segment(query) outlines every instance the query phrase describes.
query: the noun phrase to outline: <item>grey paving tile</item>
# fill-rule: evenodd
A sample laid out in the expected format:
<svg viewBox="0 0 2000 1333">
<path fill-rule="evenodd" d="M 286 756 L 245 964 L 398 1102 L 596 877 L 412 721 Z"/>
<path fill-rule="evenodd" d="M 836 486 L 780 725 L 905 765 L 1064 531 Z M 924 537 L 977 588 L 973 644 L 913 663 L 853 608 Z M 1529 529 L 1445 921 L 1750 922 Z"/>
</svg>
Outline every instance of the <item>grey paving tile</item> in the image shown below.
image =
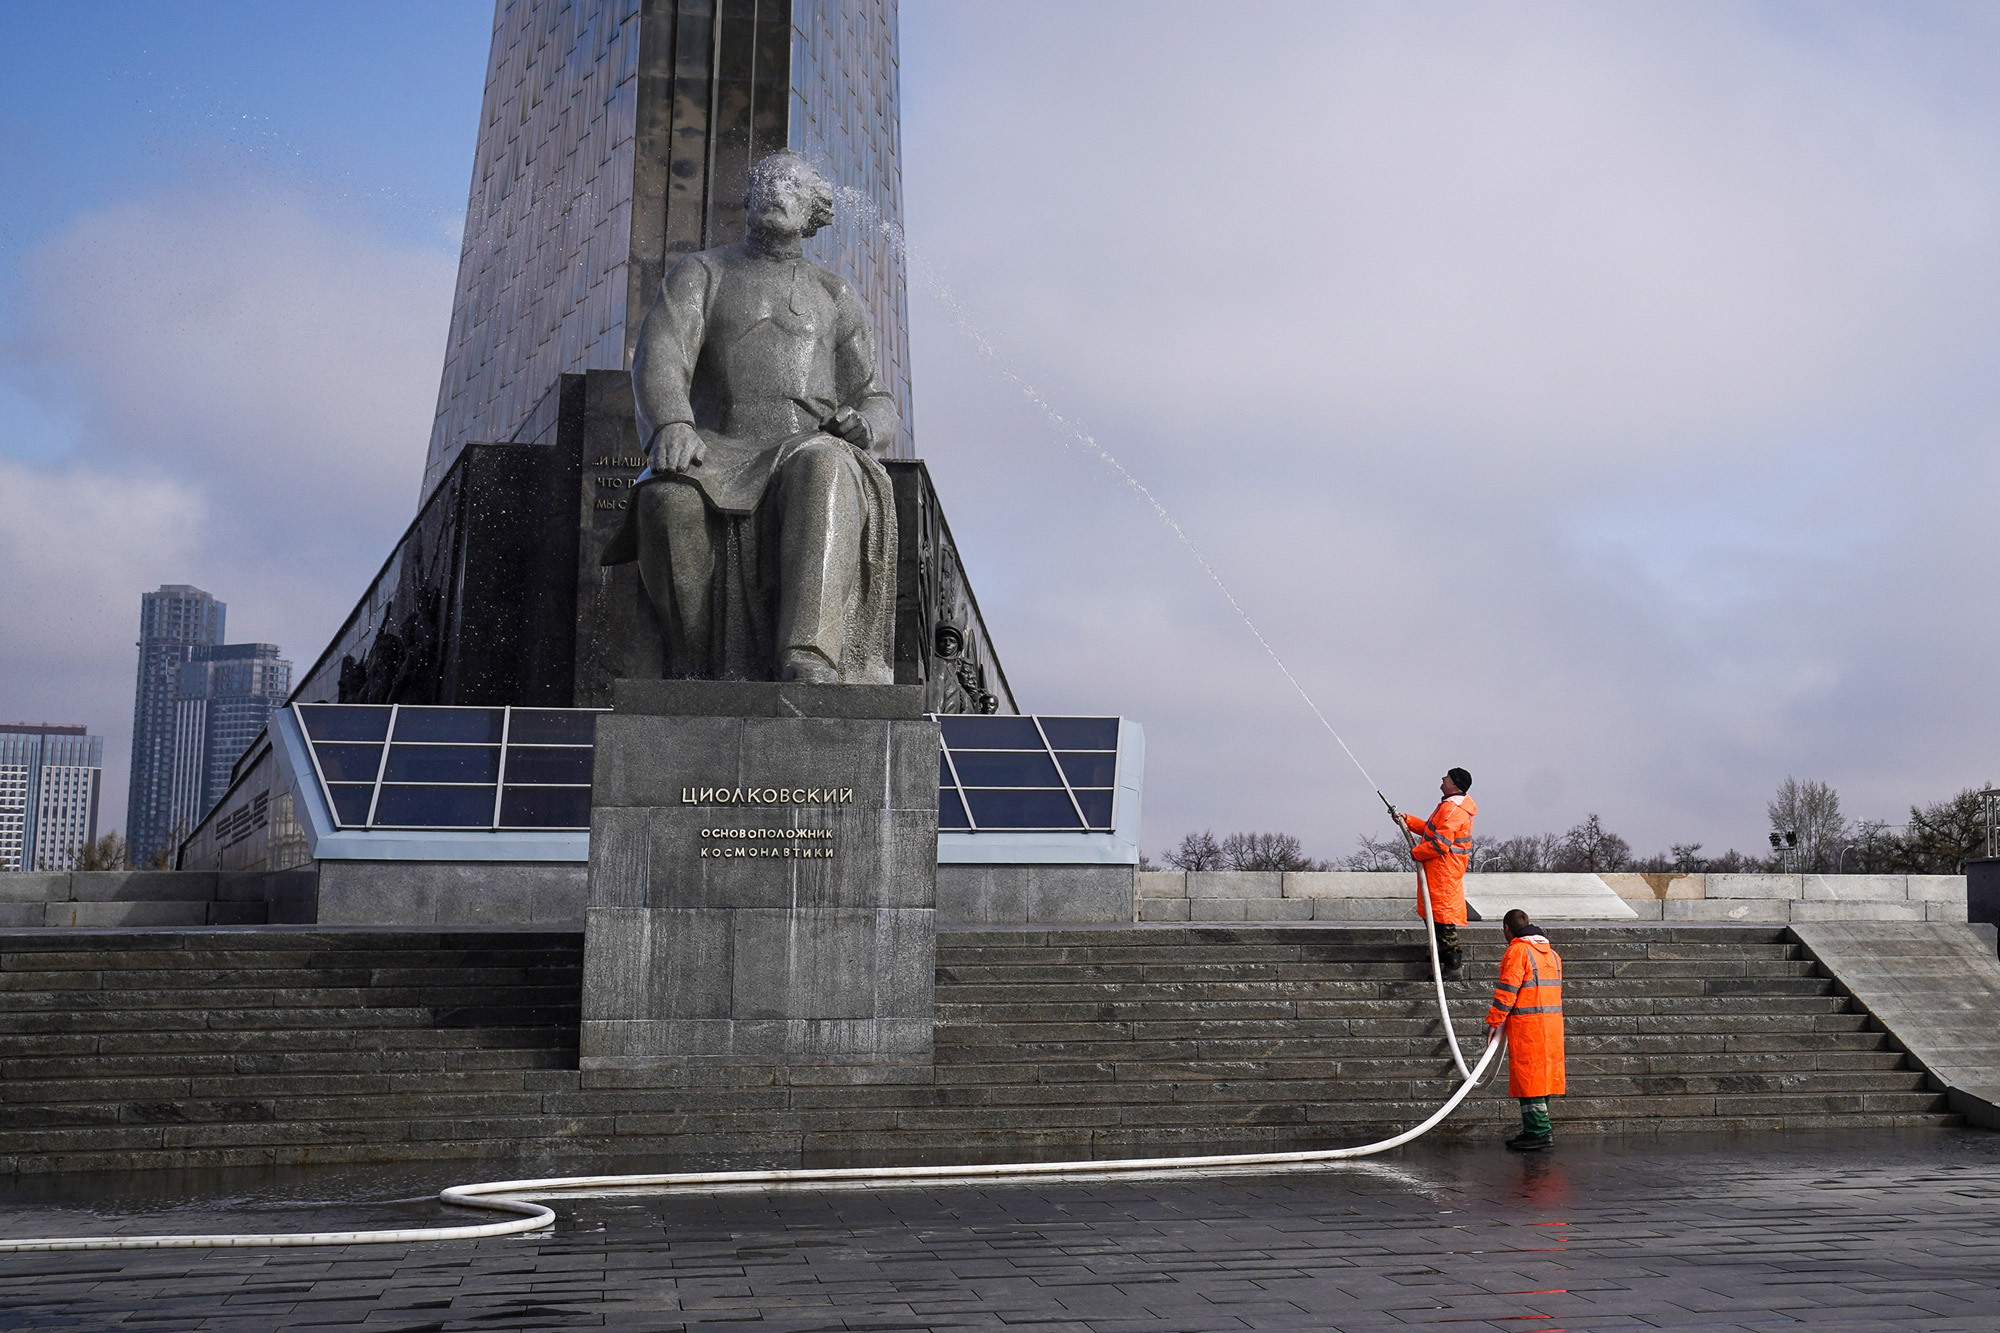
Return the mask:
<svg viewBox="0 0 2000 1333">
<path fill-rule="evenodd" d="M 151 1252 L 0 1256 L 0 1329 L 329 1330 L 617 1329 L 661 1333 L 755 1325 L 761 1332 L 1032 1329 L 1039 1333 L 1202 1333 L 1243 1329 L 1357 1333 L 1418 1327 L 1619 1333 L 1651 1329 L 1990 1330 L 2000 1323 L 2000 1137 L 1966 1130 L 1898 1135 L 1600 1140 L 1529 1160 L 1461 1146 L 1411 1150 L 1360 1169 L 1283 1175 L 853 1192 L 582 1200 L 562 1204 L 556 1233 L 469 1243 L 316 1251 Z"/>
</svg>

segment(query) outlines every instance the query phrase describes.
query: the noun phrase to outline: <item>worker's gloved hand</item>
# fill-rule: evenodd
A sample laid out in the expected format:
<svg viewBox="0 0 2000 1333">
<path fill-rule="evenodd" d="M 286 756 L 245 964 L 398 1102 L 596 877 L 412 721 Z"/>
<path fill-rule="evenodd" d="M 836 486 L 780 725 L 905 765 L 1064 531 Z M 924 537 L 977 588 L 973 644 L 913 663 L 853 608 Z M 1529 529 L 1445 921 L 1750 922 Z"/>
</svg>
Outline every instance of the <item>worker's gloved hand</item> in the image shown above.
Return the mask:
<svg viewBox="0 0 2000 1333">
<path fill-rule="evenodd" d="M 1486 1033 L 1485 1044 L 1490 1047 L 1497 1039 L 1501 1030 L 1501 1025 L 1491 1024 L 1486 1027 Z"/>
<path fill-rule="evenodd" d="M 1393 821 L 1400 822 L 1403 817 L 1398 809 L 1391 803 L 1388 807 L 1389 812 Z"/>
</svg>

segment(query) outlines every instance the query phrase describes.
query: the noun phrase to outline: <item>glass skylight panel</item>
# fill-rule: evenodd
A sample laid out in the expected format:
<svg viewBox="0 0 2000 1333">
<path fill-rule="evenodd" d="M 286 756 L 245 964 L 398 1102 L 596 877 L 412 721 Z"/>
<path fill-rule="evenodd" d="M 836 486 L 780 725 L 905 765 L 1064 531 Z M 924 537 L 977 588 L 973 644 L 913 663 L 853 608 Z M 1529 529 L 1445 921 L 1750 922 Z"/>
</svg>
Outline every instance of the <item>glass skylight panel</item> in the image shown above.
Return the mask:
<svg viewBox="0 0 2000 1333">
<path fill-rule="evenodd" d="M 1045 788 L 1061 789 L 1064 783 L 1048 752 L 960 750 L 954 753 L 953 760 L 962 786 L 969 787 Z"/>
<path fill-rule="evenodd" d="M 1051 746 L 1060 750 L 1082 750 L 1117 751 L 1119 718 L 1036 717 Z"/>
<path fill-rule="evenodd" d="M 315 741 L 383 741 L 387 736 L 391 709 L 376 705 L 301 705 L 301 715 L 308 737 Z"/>
<path fill-rule="evenodd" d="M 503 738 L 506 709 L 410 706 L 399 706 L 396 711 L 394 740 L 398 742 L 439 743 L 499 743 Z"/>
<path fill-rule="evenodd" d="M 499 824 L 504 828 L 588 828 L 590 821 L 590 787 L 508 786 L 503 797 Z"/>
<path fill-rule="evenodd" d="M 366 782 L 372 786 L 380 770 L 383 747 L 379 744 L 336 743 L 325 742 L 314 745 L 314 750 L 324 777 L 329 782 Z"/>
<path fill-rule="evenodd" d="M 422 745 L 396 743 L 391 745 L 383 777 L 386 783 L 470 783 L 492 785 L 499 780 L 500 746 Z"/>
<path fill-rule="evenodd" d="M 295 707 L 336 822 L 340 828 L 529 829 L 588 829 L 595 710 L 478 708 L 430 706 L 300 704 Z"/>
<path fill-rule="evenodd" d="M 973 832 L 1111 832 L 1116 782 L 1119 718 L 950 716 L 940 718 L 944 754 L 940 766 L 940 829 Z"/>
<path fill-rule="evenodd" d="M 374 785 L 362 786 L 340 784 L 328 786 L 329 799 L 337 821 L 342 827 L 364 827 L 367 823 L 374 792 Z"/>
<path fill-rule="evenodd" d="M 945 747 L 955 751 L 961 749 L 1008 749 L 1043 750 L 1047 748 L 1032 717 L 988 715 L 967 715 L 940 717 Z"/>
<path fill-rule="evenodd" d="M 576 709 L 302 704 L 293 706 L 337 827 L 344 829 L 588 829 L 596 710 Z M 972 715 L 939 717 L 943 747 L 939 762 L 939 828 L 954 832 L 1112 832 L 1121 720 L 1106 718 Z"/>
<path fill-rule="evenodd" d="M 593 772 L 593 750 L 586 748 L 509 745 L 506 777 L 509 785 L 525 784 L 589 786 Z"/>
<path fill-rule="evenodd" d="M 405 785 L 383 784 L 371 820 L 377 827 L 492 828 L 494 821 L 494 789 L 490 786 Z"/>
<path fill-rule="evenodd" d="M 1091 752 L 1059 751 L 1057 755 L 1064 777 L 1073 788 L 1115 787 L 1116 752 Z"/>
<path fill-rule="evenodd" d="M 594 720 L 598 710 L 513 708 L 509 720 L 509 740 L 514 745 L 565 745 L 590 747 L 594 745 Z"/>
<path fill-rule="evenodd" d="M 980 830 L 1047 830 L 1076 831 L 1082 827 L 1082 821 L 1067 792 L 1062 790 L 1046 791 L 974 788 L 965 790 L 971 816 Z"/>
</svg>

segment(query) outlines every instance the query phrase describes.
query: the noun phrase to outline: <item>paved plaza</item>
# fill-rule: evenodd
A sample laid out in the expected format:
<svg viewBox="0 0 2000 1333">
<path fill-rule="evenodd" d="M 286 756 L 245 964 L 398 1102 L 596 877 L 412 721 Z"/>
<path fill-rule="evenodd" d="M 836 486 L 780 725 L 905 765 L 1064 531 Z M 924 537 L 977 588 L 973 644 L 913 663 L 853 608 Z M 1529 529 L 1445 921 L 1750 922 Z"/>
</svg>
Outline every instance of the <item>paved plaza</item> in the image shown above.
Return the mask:
<svg viewBox="0 0 2000 1333">
<path fill-rule="evenodd" d="M 554 1233 L 469 1242 L 314 1250 L 97 1252 L 0 1256 L 0 1328 L 195 1330 L 349 1329 L 386 1331 L 753 1328 L 767 1330 L 1031 1329 L 1038 1333 L 1141 1333 L 1244 1329 L 1373 1330 L 1435 1325 L 1455 1330 L 1815 1329 L 2000 1330 L 2000 1134 L 1948 1130 L 1859 1136 L 1675 1137 L 1569 1141 L 1550 1154 L 1516 1158 L 1496 1148 L 1418 1145 L 1368 1162 L 1291 1173 L 861 1191 L 603 1197 L 562 1201 Z M 497 1174 L 433 1166 L 246 1176 L 86 1178 L 7 1185 L 0 1225 L 11 1236 L 121 1230 L 280 1229 L 437 1223 L 448 1213 L 422 1196 L 441 1185 Z"/>
</svg>

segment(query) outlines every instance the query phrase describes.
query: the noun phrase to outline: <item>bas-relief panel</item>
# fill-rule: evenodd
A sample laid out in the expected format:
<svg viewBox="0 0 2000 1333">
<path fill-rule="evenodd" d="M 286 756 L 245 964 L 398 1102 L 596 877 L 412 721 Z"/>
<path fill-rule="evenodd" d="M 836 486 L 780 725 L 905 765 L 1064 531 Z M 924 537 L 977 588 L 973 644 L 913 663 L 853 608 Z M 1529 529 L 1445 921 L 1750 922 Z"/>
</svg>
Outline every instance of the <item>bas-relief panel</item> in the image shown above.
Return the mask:
<svg viewBox="0 0 2000 1333">
<path fill-rule="evenodd" d="M 268 742 L 182 846 L 178 868 L 186 870 L 236 872 L 279 871 L 311 864 L 304 833 L 298 820 L 292 792 L 282 779 Z"/>
</svg>

